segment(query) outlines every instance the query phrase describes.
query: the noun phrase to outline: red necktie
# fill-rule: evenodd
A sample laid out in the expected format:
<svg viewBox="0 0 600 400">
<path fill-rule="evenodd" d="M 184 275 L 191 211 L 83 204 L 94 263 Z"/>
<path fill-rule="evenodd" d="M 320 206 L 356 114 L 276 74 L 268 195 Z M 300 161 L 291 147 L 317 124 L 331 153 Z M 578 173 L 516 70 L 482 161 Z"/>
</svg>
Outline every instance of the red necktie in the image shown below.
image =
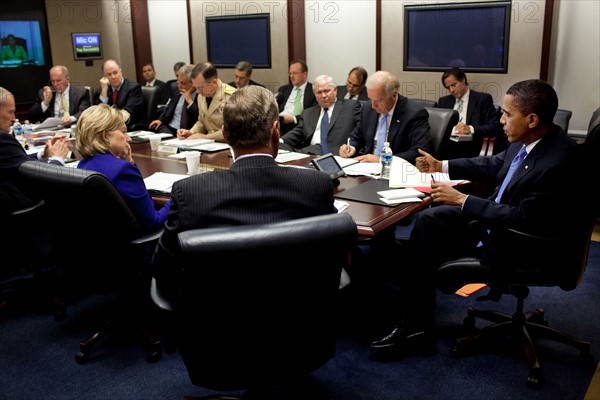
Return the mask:
<svg viewBox="0 0 600 400">
<path fill-rule="evenodd" d="M 113 105 L 116 105 L 116 101 L 118 93 L 118 91 L 117 90 L 113 90 L 112 97 L 112 101 Z"/>
</svg>

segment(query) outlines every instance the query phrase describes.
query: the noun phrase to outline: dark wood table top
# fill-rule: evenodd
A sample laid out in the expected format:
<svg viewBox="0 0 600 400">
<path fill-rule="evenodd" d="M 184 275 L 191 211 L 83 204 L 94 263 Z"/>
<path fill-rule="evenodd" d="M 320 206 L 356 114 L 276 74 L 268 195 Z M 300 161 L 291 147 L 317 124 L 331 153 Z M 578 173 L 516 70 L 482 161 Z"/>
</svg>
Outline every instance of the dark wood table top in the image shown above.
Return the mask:
<svg viewBox="0 0 600 400">
<path fill-rule="evenodd" d="M 359 236 L 372 237 L 389 228 L 394 228 L 397 223 L 403 219 L 430 205 L 432 201 L 430 197 L 426 196 L 421 203 L 412 203 L 400 204 L 393 207 L 343 199 L 350 205 L 344 212 L 348 213 L 356 220 Z M 169 158 L 164 154 L 151 150 L 149 143 L 132 143 L 132 151 L 135 162 L 140 169 L 144 178 L 156 172 L 187 174 L 187 168 L 185 159 L 177 159 Z M 228 150 L 216 152 L 202 152 L 200 160 L 200 170 L 209 170 L 223 168 L 229 168 L 233 161 Z M 374 178 L 363 176 L 339 178 L 340 184 L 335 190 L 334 195 Z M 299 160 L 291 161 L 286 164 L 301 165 L 307 165 L 310 159 L 306 158 Z M 165 201 L 165 198 L 156 197 L 157 202 Z"/>
</svg>

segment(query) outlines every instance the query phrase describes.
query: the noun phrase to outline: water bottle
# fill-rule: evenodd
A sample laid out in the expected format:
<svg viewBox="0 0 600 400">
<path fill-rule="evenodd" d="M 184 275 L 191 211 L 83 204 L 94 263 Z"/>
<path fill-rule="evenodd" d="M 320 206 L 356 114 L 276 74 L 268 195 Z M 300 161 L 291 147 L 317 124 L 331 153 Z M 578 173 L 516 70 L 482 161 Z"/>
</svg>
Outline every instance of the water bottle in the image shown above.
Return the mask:
<svg viewBox="0 0 600 400">
<path fill-rule="evenodd" d="M 23 125 L 22 126 L 23 139 L 28 145 L 33 146 L 33 140 L 32 136 L 33 132 L 33 127 L 30 123 L 29 120 L 25 120 Z"/>
<path fill-rule="evenodd" d="M 393 156 L 393 152 L 390 146 L 389 142 L 385 142 L 380 155 L 381 167 L 381 175 L 380 175 L 382 179 L 389 179 L 390 175 L 391 167 Z"/>
<path fill-rule="evenodd" d="M 23 139 L 22 137 L 23 133 L 22 126 L 20 123 L 18 117 L 13 124 L 12 128 L 13 132 L 13 134 L 18 140 L 22 140 Z"/>
</svg>

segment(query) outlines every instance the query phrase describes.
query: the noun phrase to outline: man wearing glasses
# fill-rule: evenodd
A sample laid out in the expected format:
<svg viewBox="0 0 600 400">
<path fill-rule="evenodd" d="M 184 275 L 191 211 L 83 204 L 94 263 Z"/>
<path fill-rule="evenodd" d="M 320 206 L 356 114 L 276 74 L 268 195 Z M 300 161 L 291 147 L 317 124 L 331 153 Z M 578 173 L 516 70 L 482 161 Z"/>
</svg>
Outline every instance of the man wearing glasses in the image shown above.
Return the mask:
<svg viewBox="0 0 600 400">
<path fill-rule="evenodd" d="M 358 66 L 351 69 L 348 75 L 346 86 L 342 85 L 338 86 L 337 91 L 337 99 L 351 99 L 361 101 L 367 101 L 369 100 L 365 84 L 368 76 L 367 71 L 362 67 Z"/>
<path fill-rule="evenodd" d="M 29 112 L 29 119 L 33 122 L 41 122 L 50 117 L 55 117 L 63 119 L 61 125 L 68 127 L 75 123 L 83 111 L 91 106 L 90 101 L 90 97 L 87 89 L 81 86 L 71 85 L 69 71 L 66 66 L 57 65 L 52 67 L 49 71 L 50 80 L 48 85 L 39 90 L 37 101 L 32 107 Z"/>
<path fill-rule="evenodd" d="M 318 155 L 330 153 L 338 156 L 340 146 L 347 141 L 350 134 L 359 120 L 361 107 L 359 102 L 352 100 L 344 100 L 336 99 L 337 93 L 337 87 L 332 77 L 325 75 L 319 75 L 312 84 L 314 94 L 319 104 L 308 108 L 303 111 L 298 125 L 281 137 L 280 148 L 288 150 Z"/>
</svg>

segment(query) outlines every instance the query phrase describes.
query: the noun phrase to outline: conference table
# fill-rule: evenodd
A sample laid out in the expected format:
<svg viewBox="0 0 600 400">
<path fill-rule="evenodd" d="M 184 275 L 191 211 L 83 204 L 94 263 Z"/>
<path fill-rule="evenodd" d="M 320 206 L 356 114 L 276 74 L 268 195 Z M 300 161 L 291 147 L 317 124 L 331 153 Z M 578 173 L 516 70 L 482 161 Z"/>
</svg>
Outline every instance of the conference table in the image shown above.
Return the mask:
<svg viewBox="0 0 600 400">
<path fill-rule="evenodd" d="M 404 219 L 425 208 L 430 206 L 432 200 L 429 196 L 425 196 L 422 202 L 414 203 L 406 203 L 393 206 L 381 205 L 344 199 L 349 205 L 344 211 L 351 215 L 356 222 L 359 235 L 363 237 L 373 237 L 388 229 L 395 229 L 395 225 Z M 156 172 L 187 174 L 187 167 L 185 159 L 179 159 L 169 158 L 167 154 L 151 150 L 149 142 L 131 143 L 133 159 L 145 178 Z M 217 169 L 228 169 L 234 161 L 229 150 L 215 152 L 201 152 L 200 167 L 200 172 Z M 339 194 L 358 185 L 374 178 L 366 176 L 347 176 L 339 178 L 340 184 L 335 188 L 334 197 Z M 305 158 L 284 163 L 286 164 L 308 166 L 311 158 Z M 169 197 L 158 195 L 153 197 L 158 203 L 165 202 Z"/>
</svg>

